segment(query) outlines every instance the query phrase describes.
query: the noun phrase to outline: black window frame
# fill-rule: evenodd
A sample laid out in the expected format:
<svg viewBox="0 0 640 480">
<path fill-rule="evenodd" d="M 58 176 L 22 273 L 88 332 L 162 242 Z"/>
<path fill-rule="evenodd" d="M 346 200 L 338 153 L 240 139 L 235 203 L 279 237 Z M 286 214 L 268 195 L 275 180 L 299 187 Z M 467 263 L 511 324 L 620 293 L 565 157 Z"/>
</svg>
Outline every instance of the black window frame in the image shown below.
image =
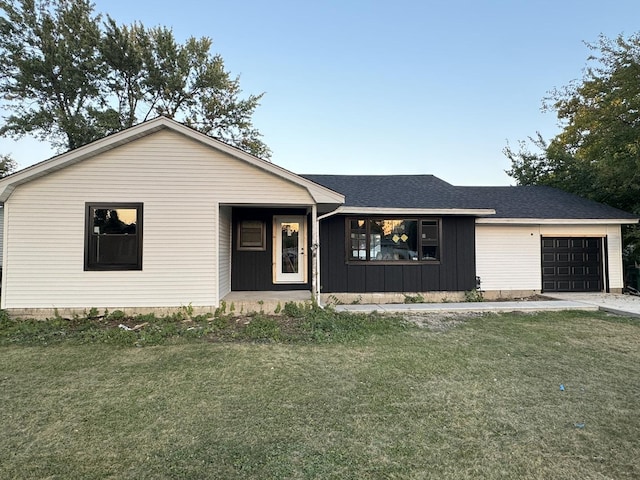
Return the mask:
<svg viewBox="0 0 640 480">
<path fill-rule="evenodd" d="M 442 217 L 432 217 L 394 216 L 390 215 L 378 216 L 364 215 L 362 216 L 350 216 L 345 218 L 345 260 L 347 264 L 389 265 L 440 264 L 442 256 Z M 437 229 L 437 240 L 435 244 L 438 257 L 426 259 L 420 258 L 416 260 L 371 260 L 371 222 L 381 220 L 413 221 L 417 222 L 417 251 L 422 253 L 422 246 L 434 246 L 434 240 L 427 241 L 423 244 L 422 236 L 423 222 L 436 223 Z M 352 246 L 352 231 L 356 232 L 360 236 L 365 229 L 366 231 L 365 259 L 351 258 Z M 365 227 L 352 230 L 351 226 L 351 221 L 365 221 Z M 357 248 L 358 251 L 363 249 Z"/>
<path fill-rule="evenodd" d="M 85 271 L 138 271 L 142 270 L 143 264 L 143 202 L 85 202 L 85 209 L 84 268 Z M 101 263 L 92 261 L 93 255 L 93 243 L 91 239 L 94 234 L 93 213 L 95 209 L 107 209 L 111 210 L 120 209 L 136 209 L 136 233 L 134 234 L 137 240 L 136 251 L 136 261 L 133 263 Z"/>
</svg>

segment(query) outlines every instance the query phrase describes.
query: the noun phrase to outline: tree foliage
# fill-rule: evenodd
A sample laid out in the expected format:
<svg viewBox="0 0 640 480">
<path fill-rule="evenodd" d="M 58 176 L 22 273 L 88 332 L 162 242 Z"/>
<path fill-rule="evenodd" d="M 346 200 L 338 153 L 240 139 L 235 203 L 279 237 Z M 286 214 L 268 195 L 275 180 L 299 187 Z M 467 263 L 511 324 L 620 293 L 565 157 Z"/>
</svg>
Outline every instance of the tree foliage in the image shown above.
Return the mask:
<svg viewBox="0 0 640 480">
<path fill-rule="evenodd" d="M 164 27 L 147 28 L 140 23 L 122 26 L 109 16 L 105 18 L 94 12 L 94 6 L 87 0 L 0 0 L 0 90 L 5 108 L 11 112 L 0 128 L 0 134 L 18 137 L 30 134 L 50 141 L 59 149 L 72 149 L 155 116 L 163 115 L 173 118 L 216 138 L 263 158 L 268 158 L 270 153 L 251 121 L 262 95 L 251 95 L 242 99 L 238 76 L 233 78 L 225 68 L 222 57 L 211 53 L 212 41 L 208 38 L 189 38 L 182 44 L 177 42 L 171 29 Z"/>
<path fill-rule="evenodd" d="M 4 177 L 10 174 L 16 170 L 17 166 L 16 162 L 12 159 L 10 155 L 4 154 L 0 154 L 0 178 Z"/>
<path fill-rule="evenodd" d="M 556 112 L 562 130 L 548 142 L 539 134 L 525 142 L 520 142 L 518 151 L 507 146 L 504 152 L 511 162 L 511 169 L 506 172 L 522 185 L 540 184 L 553 186 L 640 215 L 640 33 L 626 38 L 619 36 L 613 40 L 602 35 L 597 42 L 588 45 L 592 53 L 582 78 L 564 87 L 551 91 L 544 103 L 544 108 Z M 637 243 L 637 229 L 631 228 L 626 233 L 628 244 Z M 640 258 L 640 248 L 635 254 Z"/>
</svg>

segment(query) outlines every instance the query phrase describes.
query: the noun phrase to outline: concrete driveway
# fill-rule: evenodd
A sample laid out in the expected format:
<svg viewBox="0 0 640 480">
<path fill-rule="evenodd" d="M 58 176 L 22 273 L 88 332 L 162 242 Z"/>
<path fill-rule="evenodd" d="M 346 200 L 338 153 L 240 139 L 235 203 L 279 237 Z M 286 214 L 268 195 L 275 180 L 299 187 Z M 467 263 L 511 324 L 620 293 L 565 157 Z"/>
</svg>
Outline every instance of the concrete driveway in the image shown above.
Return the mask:
<svg viewBox="0 0 640 480">
<path fill-rule="evenodd" d="M 550 300 L 520 301 L 499 301 L 447 303 L 386 304 L 373 304 L 341 305 L 334 307 L 338 311 L 348 311 L 366 313 L 370 313 L 374 311 L 389 313 L 435 313 L 508 312 L 516 311 L 531 312 L 573 310 L 592 311 L 601 310 L 621 315 L 640 317 L 640 297 L 618 294 L 592 293 L 560 293 L 556 294 L 543 294 Z"/>
<path fill-rule="evenodd" d="M 544 296 L 550 298 L 562 301 L 567 301 L 596 306 L 601 310 L 622 315 L 640 317 L 640 297 L 631 295 L 604 293 L 562 293 L 546 294 L 545 292 Z"/>
</svg>

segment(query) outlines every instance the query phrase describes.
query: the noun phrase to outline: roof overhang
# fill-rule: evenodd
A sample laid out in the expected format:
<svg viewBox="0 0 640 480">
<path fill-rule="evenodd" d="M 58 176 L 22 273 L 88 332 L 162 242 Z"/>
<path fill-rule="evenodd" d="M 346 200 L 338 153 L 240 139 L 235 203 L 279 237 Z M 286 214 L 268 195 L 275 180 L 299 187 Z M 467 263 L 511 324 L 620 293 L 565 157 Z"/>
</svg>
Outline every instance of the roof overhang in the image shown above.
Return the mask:
<svg viewBox="0 0 640 480">
<path fill-rule="evenodd" d="M 496 213 L 494 209 L 484 209 L 432 208 L 398 208 L 376 207 L 366 207 L 342 206 L 331 212 L 328 216 L 339 214 L 369 215 L 416 216 L 414 215 L 436 216 L 477 216 L 492 215 Z"/>
<path fill-rule="evenodd" d="M 596 224 L 600 225 L 605 224 L 634 224 L 638 223 L 640 219 L 618 219 L 614 218 L 608 219 L 576 219 L 578 218 L 564 219 L 534 218 L 476 218 L 476 224 L 512 225 L 538 225 L 542 224 L 551 225 L 585 225 L 587 224 L 592 225 Z"/>
<path fill-rule="evenodd" d="M 305 188 L 316 203 L 339 205 L 345 203 L 343 195 L 293 173 L 272 163 L 244 152 L 166 117 L 160 117 L 145 122 L 93 142 L 84 146 L 44 161 L 19 171 L 0 180 L 0 202 L 6 201 L 17 186 L 26 183 L 130 142 L 164 129 L 169 129 L 238 159 L 279 177 Z"/>
</svg>

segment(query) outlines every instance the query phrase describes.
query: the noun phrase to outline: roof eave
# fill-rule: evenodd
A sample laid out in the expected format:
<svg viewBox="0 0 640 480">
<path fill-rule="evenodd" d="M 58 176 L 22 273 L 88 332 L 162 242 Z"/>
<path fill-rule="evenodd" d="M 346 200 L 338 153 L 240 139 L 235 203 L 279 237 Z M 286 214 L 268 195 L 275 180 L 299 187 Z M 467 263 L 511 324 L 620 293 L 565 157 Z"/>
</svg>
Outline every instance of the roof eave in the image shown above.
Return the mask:
<svg viewBox="0 0 640 480">
<path fill-rule="evenodd" d="M 380 207 L 369 207 L 341 206 L 333 214 L 388 215 L 427 215 L 450 216 L 476 216 L 493 215 L 497 212 L 493 209 L 449 208 L 402 208 Z"/>
<path fill-rule="evenodd" d="M 479 218 L 475 220 L 477 224 L 511 225 L 554 224 L 552 225 L 564 224 L 574 225 L 595 224 L 637 224 L 640 220 L 639 218 L 632 219 L 610 218 L 604 219 L 600 218 L 596 219 L 592 218 L 572 218 L 568 219 L 546 218 L 507 218 L 493 217 L 491 218 Z"/>
</svg>

